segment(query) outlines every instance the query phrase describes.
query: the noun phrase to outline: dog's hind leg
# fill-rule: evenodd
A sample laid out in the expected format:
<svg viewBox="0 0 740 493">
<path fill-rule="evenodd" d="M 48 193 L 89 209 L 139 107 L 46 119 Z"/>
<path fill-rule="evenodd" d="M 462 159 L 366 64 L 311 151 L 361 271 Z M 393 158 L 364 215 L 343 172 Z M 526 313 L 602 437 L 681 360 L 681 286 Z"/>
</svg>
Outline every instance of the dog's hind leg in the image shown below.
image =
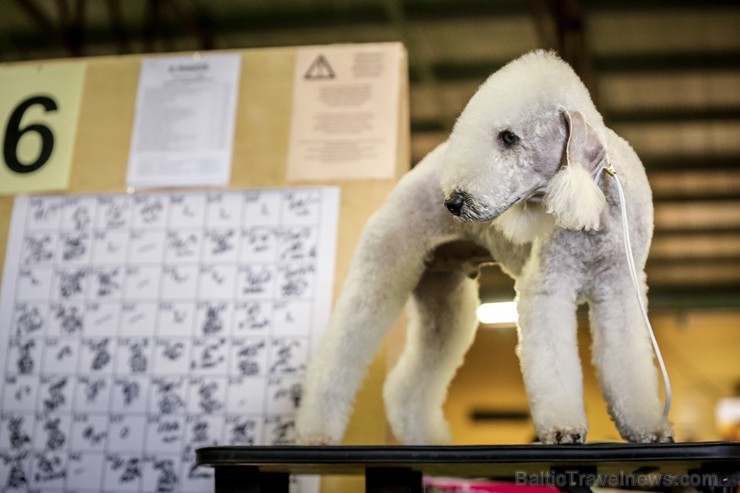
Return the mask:
<svg viewBox="0 0 740 493">
<path fill-rule="evenodd" d="M 352 410 L 354 399 L 372 359 L 378 350 L 384 336 L 397 320 L 413 288 L 423 272 L 426 251 L 423 239 L 418 236 L 406 238 L 408 228 L 403 224 L 388 224 L 384 217 L 390 208 L 384 208 L 368 223 L 355 253 L 349 273 L 321 343 L 309 364 L 303 395 L 296 421 L 297 432 L 301 443 L 338 443 L 342 438 Z"/>
<path fill-rule="evenodd" d="M 408 311 L 409 320 L 405 348 L 398 362 L 387 378 L 384 390 L 384 397 L 387 416 L 395 436 L 405 444 L 448 444 L 451 440 L 449 427 L 444 417 L 442 406 L 446 398 L 448 386 L 472 341 L 478 324 L 475 311 L 478 305 L 478 283 L 460 270 L 449 271 L 427 271 L 414 290 Z"/>
<path fill-rule="evenodd" d="M 663 417 L 658 387 L 657 372 L 653 362 L 652 348 L 632 286 L 627 279 L 622 282 L 602 286 L 596 300 L 591 300 L 589 314 L 593 341 L 592 360 L 597 370 L 604 397 L 607 402 L 609 412 L 623 438 L 632 442 L 673 442 L 673 433 L 670 423 Z M 641 297 L 646 304 L 646 288 L 643 282 Z"/>
<path fill-rule="evenodd" d="M 296 429 L 299 440 L 304 443 L 332 443 L 342 440 L 352 409 L 354 399 L 368 367 L 384 336 L 398 319 L 410 295 L 422 276 L 428 255 L 440 242 L 455 235 L 455 225 L 443 204 L 444 198 L 439 186 L 438 173 L 444 150 L 441 145 L 401 179 L 384 204 L 366 224 L 354 253 L 347 277 L 324 335 L 309 364 L 302 399 L 296 420 Z"/>
<path fill-rule="evenodd" d="M 442 200 L 427 181 L 434 179 L 424 168 L 410 172 L 394 191 L 381 209 L 374 214 L 364 229 L 350 265 L 349 272 L 320 345 L 311 357 L 296 423 L 297 438 L 304 443 L 336 443 L 342 439 L 351 413 L 355 396 L 363 380 L 367 368 L 380 346 L 384 336 L 398 319 L 409 296 L 424 272 L 426 259 L 434 244 L 434 238 L 449 236 L 449 215 L 441 204 Z"/>
</svg>

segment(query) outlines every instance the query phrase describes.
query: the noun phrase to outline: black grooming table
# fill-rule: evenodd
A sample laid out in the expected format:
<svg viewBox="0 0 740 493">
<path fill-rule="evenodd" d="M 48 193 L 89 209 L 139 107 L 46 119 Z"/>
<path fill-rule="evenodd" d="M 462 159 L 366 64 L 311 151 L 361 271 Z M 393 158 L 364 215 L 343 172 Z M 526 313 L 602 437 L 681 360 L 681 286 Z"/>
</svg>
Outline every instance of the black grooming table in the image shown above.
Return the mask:
<svg viewBox="0 0 740 493">
<path fill-rule="evenodd" d="M 215 468 L 215 493 L 254 492 L 288 492 L 288 474 L 348 475 L 365 475 L 367 492 L 422 492 L 422 475 L 486 478 L 523 484 L 555 486 L 562 490 L 585 491 L 598 485 L 646 490 L 690 486 L 702 491 L 721 491 L 728 493 L 737 490 L 740 479 L 740 442 L 705 442 L 699 443 L 647 444 L 601 443 L 582 445 L 438 446 L 224 446 L 203 448 L 196 451 L 196 464 Z"/>
</svg>

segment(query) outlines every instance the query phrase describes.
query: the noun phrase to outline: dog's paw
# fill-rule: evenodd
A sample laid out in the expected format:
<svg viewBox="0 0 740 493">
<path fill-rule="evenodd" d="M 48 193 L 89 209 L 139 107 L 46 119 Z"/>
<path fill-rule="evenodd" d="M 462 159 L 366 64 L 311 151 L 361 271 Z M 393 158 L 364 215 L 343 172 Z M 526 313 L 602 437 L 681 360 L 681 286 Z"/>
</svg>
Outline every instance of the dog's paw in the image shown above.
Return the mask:
<svg viewBox="0 0 740 493">
<path fill-rule="evenodd" d="M 318 446 L 339 445 L 336 441 L 329 437 L 324 435 L 311 435 L 307 436 L 300 436 L 297 441 L 298 445 L 311 446 Z"/>
<path fill-rule="evenodd" d="M 586 430 L 579 430 L 572 428 L 562 428 L 560 429 L 554 429 L 539 435 L 540 441 L 545 444 L 581 444 L 585 442 L 586 436 Z"/>
<path fill-rule="evenodd" d="M 672 430 L 668 429 L 662 429 L 656 431 L 627 435 L 623 437 L 628 441 L 634 443 L 674 443 L 675 439 Z"/>
<path fill-rule="evenodd" d="M 629 427 L 626 426 L 618 427 L 621 435 L 624 439 L 632 443 L 672 443 L 675 441 L 674 434 L 671 424 L 665 418 L 661 418 L 655 422 L 646 425 Z"/>
<path fill-rule="evenodd" d="M 647 443 L 675 443 L 675 438 L 673 433 L 666 434 L 666 433 L 659 432 L 648 436 Z"/>
</svg>

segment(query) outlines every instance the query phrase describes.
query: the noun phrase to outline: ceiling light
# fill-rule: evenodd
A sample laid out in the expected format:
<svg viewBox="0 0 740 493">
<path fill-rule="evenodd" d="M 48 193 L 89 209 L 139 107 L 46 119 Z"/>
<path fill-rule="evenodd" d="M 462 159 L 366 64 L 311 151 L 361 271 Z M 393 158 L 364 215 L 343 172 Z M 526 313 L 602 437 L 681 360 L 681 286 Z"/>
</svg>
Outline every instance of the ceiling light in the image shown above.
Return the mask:
<svg viewBox="0 0 740 493">
<path fill-rule="evenodd" d="M 483 324 L 512 324 L 517 322 L 518 318 L 515 301 L 508 302 L 484 303 L 478 307 L 477 312 L 478 320 Z"/>
</svg>

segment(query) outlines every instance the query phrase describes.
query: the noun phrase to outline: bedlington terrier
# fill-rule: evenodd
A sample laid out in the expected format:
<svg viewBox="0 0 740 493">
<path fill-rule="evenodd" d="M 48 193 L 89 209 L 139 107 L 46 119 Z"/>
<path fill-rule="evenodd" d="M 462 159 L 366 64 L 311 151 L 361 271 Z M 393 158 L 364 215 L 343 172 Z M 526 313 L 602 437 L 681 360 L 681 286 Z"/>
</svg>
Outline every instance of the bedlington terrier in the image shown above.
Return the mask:
<svg viewBox="0 0 740 493">
<path fill-rule="evenodd" d="M 582 443 L 587 433 L 577 335 L 576 306 L 587 301 L 593 340 L 592 357 L 610 414 L 623 438 L 632 442 L 672 442 L 672 427 L 663 415 L 651 345 L 641 315 L 624 254 L 622 222 L 615 180 L 602 171 L 611 164 L 618 174 L 625 191 L 634 262 L 637 267 L 643 301 L 647 298 L 644 268 L 653 230 L 651 192 L 642 164 L 630 145 L 605 125 L 581 80 L 567 64 L 551 52 L 535 51 L 518 58 L 492 75 L 478 90 L 459 117 L 449 137 L 403 177 L 364 229 L 330 323 L 310 364 L 295 428 L 302 443 L 337 443 L 342 439 L 355 397 L 366 370 L 384 335 L 395 323 L 410 296 L 407 336 L 403 353 L 386 380 L 383 392 L 387 416 L 396 438 L 407 444 L 450 444 L 451 436 L 442 408 L 451 381 L 474 337 L 478 302 L 478 282 L 461 270 L 428 270 L 428 259 L 437 246 L 455 240 L 468 240 L 485 247 L 515 281 L 518 305 L 518 354 L 536 434 L 543 443 Z"/>
</svg>

